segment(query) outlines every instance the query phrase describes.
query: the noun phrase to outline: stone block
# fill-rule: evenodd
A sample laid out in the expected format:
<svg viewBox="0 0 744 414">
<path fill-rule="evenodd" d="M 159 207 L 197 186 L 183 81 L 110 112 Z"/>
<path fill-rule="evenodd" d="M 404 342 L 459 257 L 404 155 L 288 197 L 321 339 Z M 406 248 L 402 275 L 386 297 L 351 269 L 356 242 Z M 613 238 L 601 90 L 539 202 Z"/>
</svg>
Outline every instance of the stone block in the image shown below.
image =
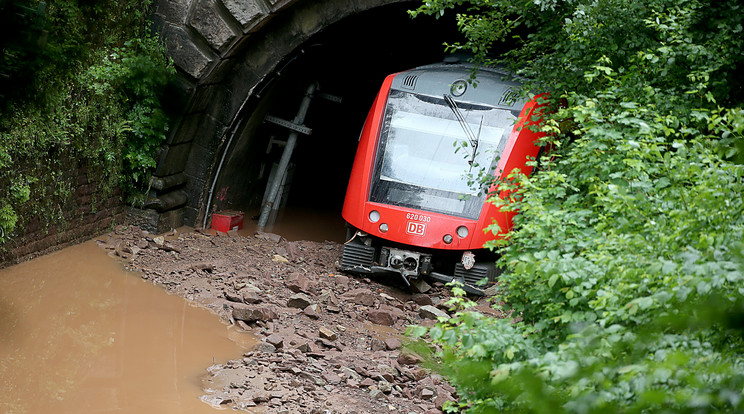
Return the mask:
<svg viewBox="0 0 744 414">
<path fill-rule="evenodd" d="M 157 176 L 166 176 L 176 174 L 184 171 L 188 159 L 191 151 L 192 143 L 185 143 L 183 144 L 169 146 L 162 156 L 154 173 Z"/>
<path fill-rule="evenodd" d="M 216 59 L 211 52 L 203 50 L 197 46 L 183 27 L 178 27 L 170 25 L 165 25 L 161 34 L 165 44 L 168 54 L 173 58 L 175 65 L 185 73 L 196 79 L 200 79 L 207 73 L 210 66 Z"/>
<path fill-rule="evenodd" d="M 222 0 L 225 7 L 240 25 L 245 33 L 249 32 L 252 28 L 260 23 L 262 19 L 266 17 L 268 13 L 265 2 L 258 0 Z"/>
<path fill-rule="evenodd" d="M 190 2 L 179 0 L 157 0 L 155 7 L 155 14 L 160 15 L 167 23 L 181 24 L 185 24 L 188 13 Z"/>
<path fill-rule="evenodd" d="M 225 51 L 236 40 L 238 35 L 232 28 L 221 12 L 215 0 L 198 0 L 189 18 L 189 25 L 202 35 L 209 45 L 214 49 L 218 51 Z"/>
</svg>

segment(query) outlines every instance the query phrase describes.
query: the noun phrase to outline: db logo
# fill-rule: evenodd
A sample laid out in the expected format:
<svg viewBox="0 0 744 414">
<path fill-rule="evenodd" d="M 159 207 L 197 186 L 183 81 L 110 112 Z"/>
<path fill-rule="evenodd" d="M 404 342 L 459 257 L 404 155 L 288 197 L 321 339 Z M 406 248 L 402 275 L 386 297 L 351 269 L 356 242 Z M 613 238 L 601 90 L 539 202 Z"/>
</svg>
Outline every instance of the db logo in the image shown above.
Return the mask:
<svg viewBox="0 0 744 414">
<path fill-rule="evenodd" d="M 426 233 L 425 232 L 426 225 L 422 223 L 409 221 L 407 224 L 406 229 L 406 233 L 415 235 L 422 236 Z"/>
</svg>

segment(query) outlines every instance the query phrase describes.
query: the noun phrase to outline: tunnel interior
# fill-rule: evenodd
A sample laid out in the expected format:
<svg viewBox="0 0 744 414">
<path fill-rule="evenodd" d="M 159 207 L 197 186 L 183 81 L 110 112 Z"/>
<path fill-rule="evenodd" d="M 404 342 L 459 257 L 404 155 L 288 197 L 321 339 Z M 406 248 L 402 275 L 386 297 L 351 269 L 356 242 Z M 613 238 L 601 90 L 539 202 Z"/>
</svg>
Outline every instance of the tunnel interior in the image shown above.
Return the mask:
<svg viewBox="0 0 744 414">
<path fill-rule="evenodd" d="M 321 94 L 315 94 L 303 123 L 307 127 L 312 129 L 311 135 L 300 134 L 292 156 L 287 189 L 274 224 L 267 229 L 282 228 L 282 224 L 293 225 L 292 220 L 317 224 L 325 233 L 314 238 L 342 241 L 345 233 L 341 211 L 358 140 L 365 118 L 384 79 L 389 74 L 426 64 L 440 62 L 445 56 L 443 43 L 459 39 L 453 20 L 422 17 L 412 19 L 407 12 L 416 3 L 403 3 L 381 7 L 346 18 L 318 33 L 278 66 L 276 73 L 256 94 L 252 107 L 247 111 L 226 153 L 225 160 L 215 182 L 211 211 L 232 210 L 244 212 L 246 229 L 255 224 L 273 165 L 278 162 L 290 129 L 266 121 L 267 115 L 290 121 L 294 119 L 309 83 L 315 82 Z M 340 98 L 341 102 L 325 99 L 321 93 Z M 313 238 L 307 233 L 296 237 Z"/>
</svg>

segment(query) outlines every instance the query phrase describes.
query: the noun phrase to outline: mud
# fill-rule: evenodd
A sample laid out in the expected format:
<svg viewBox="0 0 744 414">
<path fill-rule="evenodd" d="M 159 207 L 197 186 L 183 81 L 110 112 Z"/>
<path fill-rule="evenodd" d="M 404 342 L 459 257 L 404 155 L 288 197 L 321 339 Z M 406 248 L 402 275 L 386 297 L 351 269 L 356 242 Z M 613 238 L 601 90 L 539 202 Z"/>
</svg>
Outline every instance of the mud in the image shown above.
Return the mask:
<svg viewBox="0 0 744 414">
<path fill-rule="evenodd" d="M 240 329 L 255 335 L 261 341 L 252 350 L 224 364 L 215 364 L 208 368 L 202 400 L 216 407 L 276 413 L 440 413 L 444 402 L 455 398 L 454 388 L 440 377 L 419 366 L 420 358 L 403 348 L 405 327 L 412 324 L 433 325 L 436 313 L 446 312 L 447 289 L 436 283 L 427 294 L 412 294 L 394 280 L 371 280 L 341 273 L 338 265 L 343 246 L 337 242 L 289 241 L 272 233 L 230 234 L 184 229 L 156 237 L 133 227 L 119 227 L 99 241 L 102 246 L 126 262 L 130 269 L 141 273 L 141 277 L 206 308 Z M 495 312 L 483 304 L 483 312 Z"/>
<path fill-rule="evenodd" d="M 204 368 L 214 362 L 224 363 L 255 346 L 255 338 L 235 327 L 222 324 L 209 312 L 142 280 L 137 273 L 127 272 L 92 241 L 56 252 L 0 271 L 0 412 L 16 414 L 57 413 L 208 414 L 216 411 L 198 399 L 204 392 L 200 379 L 204 374 Z"/>
</svg>

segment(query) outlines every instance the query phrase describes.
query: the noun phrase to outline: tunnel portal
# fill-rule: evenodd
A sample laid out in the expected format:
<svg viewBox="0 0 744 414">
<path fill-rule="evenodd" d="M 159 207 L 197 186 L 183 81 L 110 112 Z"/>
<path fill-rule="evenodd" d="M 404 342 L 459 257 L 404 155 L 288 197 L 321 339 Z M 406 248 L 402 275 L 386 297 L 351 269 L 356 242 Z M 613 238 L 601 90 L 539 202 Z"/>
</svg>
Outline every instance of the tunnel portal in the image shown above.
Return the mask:
<svg viewBox="0 0 744 414">
<path fill-rule="evenodd" d="M 282 199 L 282 207 L 303 214 L 320 214 L 338 226 L 337 234 L 343 235 L 341 209 L 360 131 L 367 113 L 385 76 L 395 72 L 443 60 L 443 43 L 458 38 L 453 21 L 409 17 L 407 11 L 417 6 L 418 2 L 383 2 L 365 10 L 356 10 L 342 17 L 335 15 L 300 41 L 286 32 L 302 26 L 302 13 L 317 17 L 319 4 L 347 4 L 343 1 L 314 1 L 287 6 L 282 14 L 261 28 L 263 36 L 254 34 L 244 41 L 235 41 L 234 51 L 202 79 L 195 79 L 181 67 L 188 103 L 179 125 L 170 136 L 161 156 L 150 193 L 150 202 L 144 214 L 159 232 L 183 225 L 207 228 L 212 213 L 225 210 L 245 211 L 246 225 L 258 218 L 273 166 L 277 164 L 291 130 L 275 120 L 294 120 L 309 84 L 317 88 L 302 124 L 313 131 L 308 135 L 300 132 L 291 160 L 286 189 Z M 256 76 L 257 64 L 268 68 L 263 76 Z M 277 52 L 278 39 L 283 39 L 284 54 Z M 276 220 L 283 221 L 281 210 Z"/>
</svg>

